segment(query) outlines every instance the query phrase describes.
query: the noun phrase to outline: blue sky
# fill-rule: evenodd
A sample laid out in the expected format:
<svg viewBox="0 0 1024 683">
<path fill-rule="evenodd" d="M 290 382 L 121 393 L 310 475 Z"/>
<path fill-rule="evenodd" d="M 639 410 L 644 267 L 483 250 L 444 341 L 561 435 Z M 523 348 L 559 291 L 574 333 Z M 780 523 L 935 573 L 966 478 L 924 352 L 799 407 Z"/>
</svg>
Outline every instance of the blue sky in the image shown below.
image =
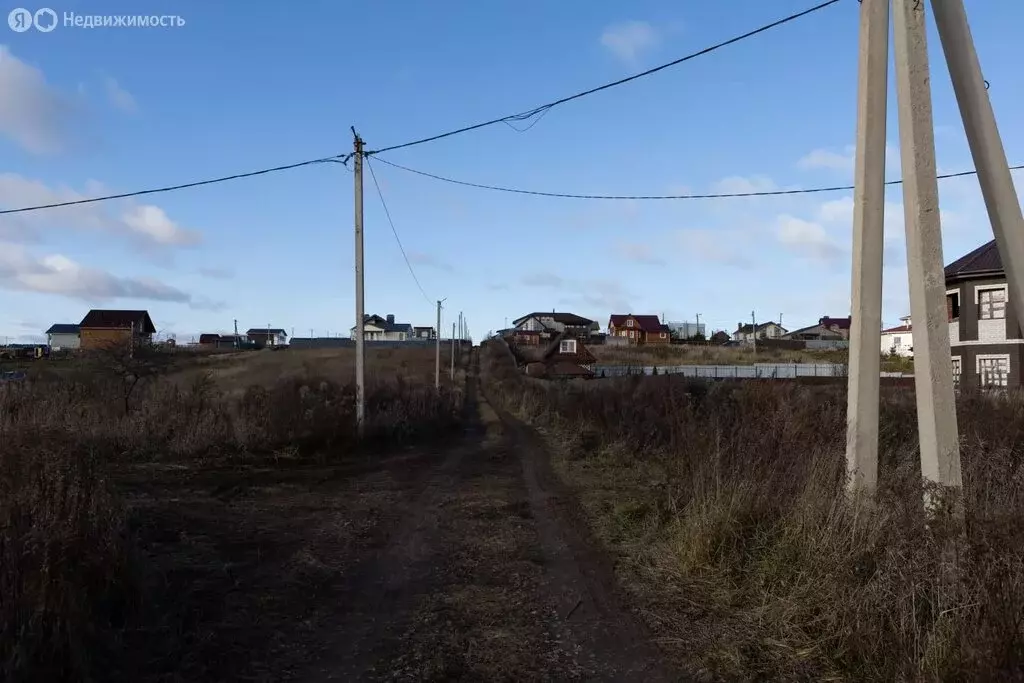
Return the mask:
<svg viewBox="0 0 1024 683">
<path fill-rule="evenodd" d="M 182 16 L 184 27 L 75 29 L 0 34 L 0 206 L 14 207 L 192 181 L 350 151 L 353 124 L 372 150 L 512 113 L 686 54 L 813 4 L 810 0 L 703 2 L 387 2 L 221 3 L 153 0 L 145 13 Z M 771 198 L 661 202 L 592 202 L 502 194 L 441 183 L 375 162 L 374 169 L 414 269 L 430 300 L 447 297 L 444 329 L 462 309 L 476 338 L 526 312 L 558 308 L 606 322 L 610 313 L 655 313 L 732 330 L 739 321 L 779 319 L 790 328 L 849 312 L 850 193 Z M 648 78 L 558 107 L 524 133 L 501 125 L 380 156 L 398 164 L 468 181 L 568 193 L 641 194 L 726 191 L 845 184 L 852 178 L 858 4 L 848 0 L 794 23 Z M 185 342 L 200 332 L 273 325 L 301 335 L 346 334 L 353 321 L 352 174 L 334 163 L 161 195 L 0 218 L 0 338 L 32 340 L 54 322 L 77 322 L 90 307 L 148 308 L 159 329 Z M 1015 28 L 1024 20 L 1024 5 L 1008 2 L 968 2 L 970 19 L 1011 165 L 1024 161 L 1024 87 Z M 366 309 L 418 325 L 433 324 L 434 312 L 407 270 L 368 175 L 366 189 Z M 971 177 L 940 182 L 947 263 L 992 237 L 975 180 Z M 972 167 L 936 34 L 930 33 L 939 170 L 961 171 Z M 909 313 L 899 188 L 888 197 L 884 322 Z M 138 14 L 138 0 L 53 1 L 57 14 Z M 900 176 L 894 93 L 890 100 L 890 178 Z"/>
</svg>

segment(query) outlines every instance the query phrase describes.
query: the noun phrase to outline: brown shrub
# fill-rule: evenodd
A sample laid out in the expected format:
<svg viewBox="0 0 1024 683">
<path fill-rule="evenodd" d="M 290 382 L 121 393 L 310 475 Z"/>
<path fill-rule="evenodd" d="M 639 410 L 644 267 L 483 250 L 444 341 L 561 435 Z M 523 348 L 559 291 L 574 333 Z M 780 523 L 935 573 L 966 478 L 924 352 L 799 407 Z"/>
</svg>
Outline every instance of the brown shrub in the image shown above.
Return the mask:
<svg viewBox="0 0 1024 683">
<path fill-rule="evenodd" d="M 1024 460 L 1018 446 L 1024 423 L 1024 398 L 967 394 L 959 398 L 967 535 L 923 513 L 913 391 L 884 391 L 880 433 L 880 490 L 874 507 L 855 506 L 842 494 L 845 477 L 845 390 L 840 387 L 803 387 L 794 383 L 742 382 L 706 384 L 672 375 L 591 382 L 576 388 L 526 382 L 508 365 L 507 356 L 492 346 L 485 354 L 485 370 L 498 400 L 535 424 L 558 434 L 560 470 L 574 483 L 601 539 L 629 558 L 626 577 L 670 651 L 682 661 L 725 679 L 760 680 L 989 680 L 1024 676 L 1024 543 Z"/>
<path fill-rule="evenodd" d="M 116 656 L 121 634 L 146 619 L 160 620 L 161 615 L 143 611 L 142 567 L 133 548 L 127 515 L 103 474 L 108 464 L 185 460 L 197 465 L 217 460 L 247 461 L 256 458 L 314 455 L 321 459 L 342 458 L 364 447 L 448 434 L 461 422 L 462 392 L 393 380 L 368 386 L 365 441 L 360 443 L 355 430 L 354 388 L 326 381 L 283 381 L 269 388 L 251 387 L 240 399 L 223 396 L 206 376 L 197 376 L 185 389 L 161 378 L 143 382 L 126 394 L 121 376 L 101 373 L 87 378 L 0 384 L 0 680 L 78 681 L 99 678 Z"/>
</svg>

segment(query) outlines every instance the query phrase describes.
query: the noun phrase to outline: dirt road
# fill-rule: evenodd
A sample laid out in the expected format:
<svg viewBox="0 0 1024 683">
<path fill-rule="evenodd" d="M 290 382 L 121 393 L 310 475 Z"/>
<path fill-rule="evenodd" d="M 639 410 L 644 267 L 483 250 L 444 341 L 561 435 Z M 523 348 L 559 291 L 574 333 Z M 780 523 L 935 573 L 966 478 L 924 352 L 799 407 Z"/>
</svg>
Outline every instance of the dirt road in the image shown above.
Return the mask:
<svg viewBox="0 0 1024 683">
<path fill-rule="evenodd" d="M 661 669 L 657 652 L 645 641 L 616 600 L 599 556 L 595 555 L 572 515 L 565 495 L 556 485 L 543 454 L 527 428 L 506 414 L 497 414 L 479 391 L 476 372 L 471 374 L 468 389 L 471 405 L 477 416 L 463 442 L 446 454 L 420 483 L 421 489 L 404 503 L 395 528 L 381 548 L 363 560 L 348 581 L 335 634 L 336 644 L 314 668 L 308 681 L 397 680 L 578 680 L 651 681 L 670 680 Z"/>
<path fill-rule="evenodd" d="M 417 681 L 680 680 L 662 669 L 659 656 L 616 597 L 610 571 L 593 547 L 531 430 L 508 415 L 497 413 L 480 392 L 476 361 L 467 381 L 469 429 L 450 446 L 406 451 L 342 469 L 329 467 L 266 472 L 142 475 L 136 483 L 136 507 L 151 505 L 144 535 L 180 614 L 168 630 L 191 633 L 182 649 L 181 638 L 169 639 L 168 651 L 152 653 L 152 640 L 146 640 L 147 674 L 131 680 Z"/>
</svg>

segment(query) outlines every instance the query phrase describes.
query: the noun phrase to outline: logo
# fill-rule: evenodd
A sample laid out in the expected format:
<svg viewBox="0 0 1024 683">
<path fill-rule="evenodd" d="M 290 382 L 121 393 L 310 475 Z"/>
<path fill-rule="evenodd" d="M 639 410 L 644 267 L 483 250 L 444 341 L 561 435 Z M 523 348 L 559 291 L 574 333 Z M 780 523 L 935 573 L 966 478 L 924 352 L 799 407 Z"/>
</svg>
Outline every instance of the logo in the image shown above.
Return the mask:
<svg viewBox="0 0 1024 683">
<path fill-rule="evenodd" d="M 25 8 L 16 8 L 9 13 L 8 20 L 9 27 L 15 32 L 24 33 L 34 26 L 39 31 L 45 33 L 51 32 L 56 28 L 58 19 L 55 11 L 49 8 L 42 8 L 33 13 Z"/>
<path fill-rule="evenodd" d="M 37 30 L 41 32 L 47 33 L 54 30 L 57 25 L 57 15 L 55 11 L 49 8 L 40 8 L 34 15 L 34 23 Z"/>
<path fill-rule="evenodd" d="M 15 8 L 9 14 L 8 20 L 9 26 L 13 31 L 21 33 L 29 30 L 33 24 L 33 15 L 29 10 L 22 8 Z"/>
</svg>

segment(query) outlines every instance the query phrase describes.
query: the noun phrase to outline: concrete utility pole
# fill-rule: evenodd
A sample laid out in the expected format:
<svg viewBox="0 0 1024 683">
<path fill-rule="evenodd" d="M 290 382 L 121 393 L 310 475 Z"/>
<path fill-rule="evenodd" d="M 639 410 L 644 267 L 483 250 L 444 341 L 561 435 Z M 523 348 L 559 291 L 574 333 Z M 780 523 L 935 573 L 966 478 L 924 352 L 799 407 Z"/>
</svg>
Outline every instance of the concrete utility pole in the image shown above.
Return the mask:
<svg viewBox="0 0 1024 683">
<path fill-rule="evenodd" d="M 442 303 L 447 299 L 437 300 L 437 308 L 436 315 L 437 319 L 436 328 L 435 355 L 435 389 L 440 389 L 440 354 L 441 332 L 441 317 Z"/>
<path fill-rule="evenodd" d="M 850 489 L 872 494 L 877 486 L 880 385 L 880 356 L 883 267 L 887 89 L 890 0 L 862 0 L 860 7 L 860 23 L 853 235 L 851 306 L 852 317 L 849 352 L 846 456 Z"/>
<path fill-rule="evenodd" d="M 234 332 L 233 347 L 238 348 L 239 346 L 238 323 L 237 319 L 234 319 Z"/>
<path fill-rule="evenodd" d="M 911 311 L 914 329 L 915 382 L 922 475 L 928 480 L 947 486 L 961 487 L 962 483 L 951 361 L 935 159 L 934 134 L 927 48 L 924 4 L 922 0 L 894 0 L 895 53 L 899 131 L 903 172 L 903 187 Z"/>
<path fill-rule="evenodd" d="M 962 0 L 931 0 L 939 36 L 982 192 L 1008 282 L 1009 303 L 1015 307 L 1018 320 L 1024 320 L 1024 220 L 989 97 Z"/>
<path fill-rule="evenodd" d="M 363 141 L 352 127 L 354 139 L 354 184 L 355 266 L 355 295 L 356 337 L 355 341 L 356 355 L 356 418 L 358 434 L 363 435 L 365 424 L 365 375 L 364 264 L 363 226 Z"/>
<path fill-rule="evenodd" d="M 757 329 L 755 311 L 752 311 L 752 353 L 756 356 Z"/>
<path fill-rule="evenodd" d="M 456 323 L 453 321 L 452 326 L 453 331 L 451 343 L 451 382 L 454 387 L 455 373 L 455 359 L 456 337 Z"/>
</svg>

